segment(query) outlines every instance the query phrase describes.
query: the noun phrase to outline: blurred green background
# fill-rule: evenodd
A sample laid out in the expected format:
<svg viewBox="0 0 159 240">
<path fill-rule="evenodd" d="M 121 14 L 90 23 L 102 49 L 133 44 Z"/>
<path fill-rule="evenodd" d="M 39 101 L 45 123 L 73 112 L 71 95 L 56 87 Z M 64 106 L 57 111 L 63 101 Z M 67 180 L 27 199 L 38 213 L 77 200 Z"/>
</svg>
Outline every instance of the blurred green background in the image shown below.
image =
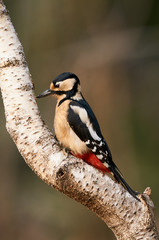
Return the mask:
<svg viewBox="0 0 159 240">
<path fill-rule="evenodd" d="M 159 145 L 159 0 L 150 0 L 131 1 L 124 0 L 90 0 L 86 1 L 62 0 L 5 0 L 12 20 L 23 46 L 35 86 L 36 95 L 47 88 L 54 77 L 65 71 L 71 71 L 77 74 L 80 78 L 84 96 L 90 104 L 97 116 L 103 133 L 110 147 L 115 162 L 132 188 L 141 192 L 149 185 L 152 190 L 152 196 L 155 206 L 156 219 L 159 225 L 158 211 L 159 207 L 159 163 L 158 159 Z M 0 240 L 7 240 L 37 240 L 89 240 L 96 240 L 115 239 L 114 235 L 100 219 L 84 207 L 43 183 L 29 168 L 25 163 L 5 129 L 5 120 L 2 100 L 0 100 L 0 113 L 1 117 L 0 144 L 1 159 L 0 176 Z M 54 115 L 55 101 L 52 97 L 37 101 L 43 118 L 51 130 Z"/>
</svg>

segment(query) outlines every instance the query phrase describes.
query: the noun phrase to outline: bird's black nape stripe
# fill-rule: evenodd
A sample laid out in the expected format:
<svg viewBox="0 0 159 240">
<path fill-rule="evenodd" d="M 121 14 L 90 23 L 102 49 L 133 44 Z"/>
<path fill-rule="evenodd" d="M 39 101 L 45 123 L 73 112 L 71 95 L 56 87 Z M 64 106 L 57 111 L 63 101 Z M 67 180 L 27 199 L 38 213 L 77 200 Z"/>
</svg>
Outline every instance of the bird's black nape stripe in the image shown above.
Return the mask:
<svg viewBox="0 0 159 240">
<path fill-rule="evenodd" d="M 68 100 L 68 98 L 67 97 L 63 98 L 58 104 L 58 108 L 65 100 Z"/>
</svg>

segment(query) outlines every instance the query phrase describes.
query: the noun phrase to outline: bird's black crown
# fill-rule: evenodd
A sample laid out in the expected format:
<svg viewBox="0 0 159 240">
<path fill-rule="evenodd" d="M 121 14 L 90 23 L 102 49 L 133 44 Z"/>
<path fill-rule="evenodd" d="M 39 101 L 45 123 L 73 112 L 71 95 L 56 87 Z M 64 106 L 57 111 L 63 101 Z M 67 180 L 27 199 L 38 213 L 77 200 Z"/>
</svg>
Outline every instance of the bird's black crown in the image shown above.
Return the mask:
<svg viewBox="0 0 159 240">
<path fill-rule="evenodd" d="M 76 80 L 77 84 L 80 84 L 79 78 L 73 73 L 69 72 L 65 72 L 61 74 L 56 77 L 52 82 L 55 84 L 58 82 L 59 82 L 63 81 L 67 79 L 74 78 Z"/>
</svg>

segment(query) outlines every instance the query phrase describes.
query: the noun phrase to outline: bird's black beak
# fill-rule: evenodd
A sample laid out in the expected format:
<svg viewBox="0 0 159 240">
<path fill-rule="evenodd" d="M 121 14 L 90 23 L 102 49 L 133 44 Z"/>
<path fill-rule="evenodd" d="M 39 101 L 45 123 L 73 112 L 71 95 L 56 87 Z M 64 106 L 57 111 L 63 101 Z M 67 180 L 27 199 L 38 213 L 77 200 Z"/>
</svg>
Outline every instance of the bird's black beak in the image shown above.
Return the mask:
<svg viewBox="0 0 159 240">
<path fill-rule="evenodd" d="M 47 89 L 47 90 L 38 95 L 37 98 L 40 98 L 48 96 L 54 93 L 55 92 L 50 89 Z"/>
</svg>

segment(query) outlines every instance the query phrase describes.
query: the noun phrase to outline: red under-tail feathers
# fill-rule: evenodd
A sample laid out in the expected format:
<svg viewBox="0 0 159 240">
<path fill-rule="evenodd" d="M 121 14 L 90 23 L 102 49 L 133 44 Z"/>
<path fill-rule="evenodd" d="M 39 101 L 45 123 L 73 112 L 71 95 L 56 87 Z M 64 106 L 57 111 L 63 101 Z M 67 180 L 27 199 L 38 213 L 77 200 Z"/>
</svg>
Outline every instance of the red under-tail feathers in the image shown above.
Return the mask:
<svg viewBox="0 0 159 240">
<path fill-rule="evenodd" d="M 130 187 L 121 176 L 119 172 L 118 171 L 114 169 L 115 170 L 111 173 L 102 163 L 95 155 L 94 153 L 90 151 L 90 152 L 87 153 L 82 155 L 78 154 L 73 154 L 73 153 L 71 154 L 78 158 L 82 159 L 87 162 L 87 163 L 104 172 L 109 172 L 107 173 L 113 174 L 118 183 L 121 183 L 124 187 L 133 197 L 139 201 L 140 201 L 138 197 L 135 195 L 139 194 L 130 188 Z"/>
<path fill-rule="evenodd" d="M 107 172 L 111 173 L 110 172 L 102 163 L 96 156 L 93 152 L 89 151 L 91 152 L 86 153 L 82 155 L 78 154 L 73 154 L 73 153 L 71 154 L 78 158 L 82 159 L 88 163 L 89 164 L 95 167 L 96 168 L 100 169 L 102 171 Z"/>
</svg>

